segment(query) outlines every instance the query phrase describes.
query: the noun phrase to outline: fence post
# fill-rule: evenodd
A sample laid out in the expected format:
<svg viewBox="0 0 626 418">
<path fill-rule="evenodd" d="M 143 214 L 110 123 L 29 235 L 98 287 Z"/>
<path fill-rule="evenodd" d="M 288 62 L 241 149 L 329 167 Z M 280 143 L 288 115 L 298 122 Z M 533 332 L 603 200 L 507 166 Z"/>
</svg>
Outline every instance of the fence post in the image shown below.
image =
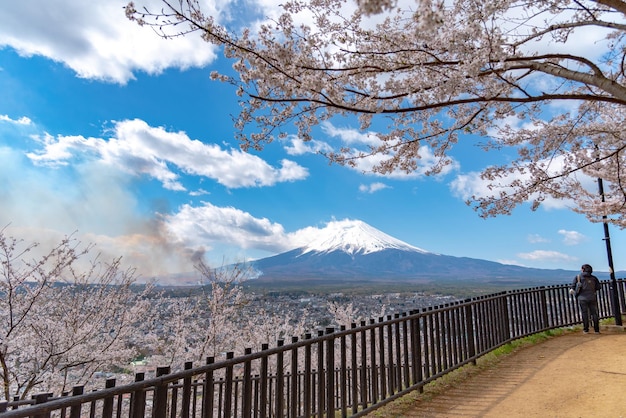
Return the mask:
<svg viewBox="0 0 626 418">
<path fill-rule="evenodd" d="M 247 360 L 244 364 L 243 384 L 242 395 L 242 418 L 250 418 L 252 414 L 252 392 L 251 365 L 251 361 Z M 244 355 L 250 355 L 252 352 L 252 348 L 245 348 Z"/>
<path fill-rule="evenodd" d="M 130 418 L 143 418 L 145 414 L 145 390 L 139 389 L 131 394 L 130 403 Z M 144 380 L 145 376 L 144 372 L 139 372 L 135 374 L 135 382 L 139 382 Z M 79 413 L 78 417 L 81 415 Z"/>
<path fill-rule="evenodd" d="M 71 406 L 70 411 L 70 418 L 80 418 L 81 414 L 81 410 L 82 404 L 77 404 L 79 405 L 75 405 Z M 84 390 L 84 386 L 74 386 L 72 390 L 72 396 L 75 396 L 82 395 Z"/>
<path fill-rule="evenodd" d="M 334 338 L 330 338 L 326 340 L 326 385 L 326 399 L 327 417 L 334 416 L 335 405 L 334 398 L 335 389 L 334 368 Z M 327 335 L 333 334 L 335 331 L 333 327 L 329 327 L 325 329 Z M 321 392 L 319 396 L 324 396 Z"/>
<path fill-rule="evenodd" d="M 548 319 L 548 292 L 546 292 L 546 287 L 544 286 L 540 286 L 539 289 L 541 289 L 541 318 L 542 326 L 544 330 L 549 328 L 548 327 L 550 326 L 550 322 Z"/>
<path fill-rule="evenodd" d="M 325 403 L 326 399 L 325 395 L 326 391 L 325 387 L 324 362 L 324 346 L 323 341 L 316 342 L 317 352 L 317 416 L 320 418 L 324 417 Z M 318 330 L 318 339 L 324 335 L 324 330 Z"/>
<path fill-rule="evenodd" d="M 361 363 L 359 371 L 360 373 L 359 380 L 360 378 L 360 385 L 361 403 L 362 409 L 366 409 L 368 402 L 368 395 L 369 387 L 367 377 L 368 379 L 367 370 L 367 346 L 366 342 L 367 338 L 366 331 L 362 330 L 359 332 L 360 336 L 360 340 L 361 344 L 360 349 L 360 353 Z M 366 323 L 363 319 L 361 322 L 361 327 L 365 327 Z"/>
<path fill-rule="evenodd" d="M 394 340 L 393 344 L 395 351 L 395 357 L 390 353 L 390 359 L 394 360 L 390 366 L 394 371 L 393 378 L 394 385 L 391 394 L 397 393 L 402 390 L 403 386 L 402 350 L 401 335 L 401 321 L 396 321 L 393 326 L 394 334 Z M 394 314 L 394 319 L 400 319 L 400 314 Z M 406 324 L 403 320 L 402 323 Z M 406 357 L 404 357 L 404 358 L 406 362 Z M 391 331 L 392 327 L 389 328 Z"/>
<path fill-rule="evenodd" d="M 224 402 L 223 413 L 224 417 L 231 417 L 233 395 L 232 397 L 233 389 L 233 365 L 226 366 L 225 375 L 225 381 Z M 229 360 L 234 358 L 234 352 L 226 352 L 226 359 Z"/>
<path fill-rule="evenodd" d="M 401 390 L 410 386 L 409 367 L 410 362 L 409 357 L 408 346 L 409 348 L 408 337 L 409 339 L 408 324 L 407 313 L 403 313 L 402 316 L 404 319 L 401 324 L 402 334 L 402 358 L 404 359 L 404 363 L 400 360 L 400 356 L 398 356 L 398 375 L 402 371 L 402 375 L 398 377 L 398 386 L 400 390 Z M 398 330 L 401 328 L 398 326 Z"/>
<path fill-rule="evenodd" d="M 213 370 L 208 370 L 205 374 L 205 380 L 203 390 L 202 418 L 209 418 L 213 416 L 214 401 L 214 397 L 213 390 L 214 392 Z M 206 360 L 206 364 L 209 365 L 214 363 L 214 357 L 208 357 Z"/>
<path fill-rule="evenodd" d="M 413 310 L 408 313 L 411 317 L 409 330 L 410 328 L 411 354 L 411 362 L 412 366 L 411 373 L 412 384 L 420 383 L 423 379 L 422 364 L 422 356 L 421 343 L 419 319 L 418 315 L 420 310 Z M 419 389 L 419 393 L 423 393 L 423 385 L 420 384 Z"/>
<path fill-rule="evenodd" d="M 375 329 L 373 326 L 370 330 L 370 357 L 371 365 L 370 363 L 371 371 L 371 401 L 372 405 L 378 403 L 378 378 L 376 356 L 376 336 Z M 370 318 L 370 325 L 373 325 L 376 321 L 372 318 Z"/>
<path fill-rule="evenodd" d="M 310 341 L 305 345 L 304 362 L 305 362 L 304 367 L 304 417 L 310 417 L 312 413 L 312 401 L 313 403 L 312 394 L 312 354 L 311 345 Z M 310 340 L 313 336 L 309 333 L 305 333 L 305 340 Z"/>
<path fill-rule="evenodd" d="M 465 317 L 467 338 L 467 342 L 468 358 L 472 358 L 472 364 L 476 366 L 477 362 L 475 357 L 476 353 L 475 340 L 474 327 L 473 325 L 474 323 L 472 311 L 471 299 L 466 299 L 465 302 Z"/>
<path fill-rule="evenodd" d="M 275 416 L 278 418 L 283 418 L 284 416 L 285 405 L 284 382 L 284 353 L 281 351 L 276 354 L 276 380 L 275 405 Z M 281 347 L 284 346 L 284 340 L 277 340 L 277 347 Z"/>
<path fill-rule="evenodd" d="M 113 414 L 113 396 L 104 399 L 103 404 L 102 417 L 105 418 L 111 418 Z M 105 388 L 110 388 L 115 387 L 116 381 L 116 379 L 112 378 L 114 379 L 107 379 L 105 383 Z"/>
<path fill-rule="evenodd" d="M 619 299 L 621 308 L 621 312 L 626 312 L 626 300 L 624 292 L 624 283 L 625 285 L 624 279 L 618 279 L 616 283 L 618 291 Z"/>
<path fill-rule="evenodd" d="M 423 331 L 423 352 L 422 356 L 423 378 L 429 379 L 432 374 L 432 364 L 431 366 L 433 356 L 431 354 L 432 350 L 433 328 L 432 307 L 422 308 L 421 324 L 421 328 Z"/>
<path fill-rule="evenodd" d="M 506 291 L 502 291 L 502 299 L 501 297 L 500 302 L 502 317 L 502 330 L 503 340 L 501 341 L 506 341 L 512 338 L 511 332 L 510 321 L 509 308 L 510 292 Z"/>
<path fill-rule="evenodd" d="M 268 370 L 269 370 L 267 353 L 261 359 L 260 382 L 261 382 L 260 393 L 260 418 L 266 418 L 268 415 Z M 269 348 L 269 344 L 263 342 L 261 350 L 266 352 Z"/>
<path fill-rule="evenodd" d="M 357 333 L 352 331 L 350 341 L 351 365 L 352 372 L 351 387 L 351 400 L 352 414 L 355 414 L 358 410 L 358 386 L 360 370 L 358 366 L 357 357 L 358 356 L 357 349 Z M 351 330 L 354 330 L 357 325 L 353 321 L 350 326 Z"/>
<path fill-rule="evenodd" d="M 290 403 L 290 417 L 295 417 L 299 415 L 298 412 L 299 411 L 298 404 L 299 387 L 298 382 L 298 348 L 293 348 L 291 352 L 291 380 Z M 298 342 L 298 337 L 292 336 L 291 343 L 294 344 Z"/>
<path fill-rule="evenodd" d="M 167 400 L 168 396 L 167 389 L 167 383 L 161 383 L 154 387 L 154 391 L 153 407 L 152 416 L 154 418 L 166 418 L 167 408 Z M 156 377 L 160 377 L 166 375 L 170 373 L 170 367 L 158 367 L 156 370 Z"/>
<path fill-rule="evenodd" d="M 351 366 L 348 365 L 347 350 L 347 339 L 345 334 L 340 337 L 340 365 L 339 382 L 340 387 L 339 394 L 340 397 L 341 417 L 347 417 L 348 397 L 348 384 L 349 380 L 348 375 L 348 369 L 352 369 L 354 371 Z M 340 325 L 340 333 L 346 330 L 346 325 Z"/>
<path fill-rule="evenodd" d="M 35 395 L 32 397 L 35 401 L 35 404 L 40 404 L 45 403 L 47 402 L 49 397 L 53 394 L 47 393 L 42 393 L 40 394 Z M 47 413 L 43 413 L 33 416 L 33 418 L 50 418 L 50 414 L 49 412 Z"/>
<path fill-rule="evenodd" d="M 379 386 L 380 390 L 379 392 L 380 396 L 379 400 L 384 400 L 387 396 L 387 375 L 386 364 L 387 364 L 385 355 L 386 351 L 385 342 L 385 328 L 382 324 L 384 321 L 384 317 L 378 317 L 378 323 L 381 324 L 377 327 L 378 331 L 379 339 L 379 343 L 378 347 L 379 353 L 379 377 L 380 375 Z"/>
<path fill-rule="evenodd" d="M 191 376 L 183 379 L 183 387 L 181 405 L 181 418 L 188 418 L 190 412 L 189 410 L 191 402 L 191 390 L 192 380 Z M 191 370 L 193 367 L 193 363 L 188 361 L 189 362 L 185 362 L 184 367 L 185 370 Z"/>
</svg>

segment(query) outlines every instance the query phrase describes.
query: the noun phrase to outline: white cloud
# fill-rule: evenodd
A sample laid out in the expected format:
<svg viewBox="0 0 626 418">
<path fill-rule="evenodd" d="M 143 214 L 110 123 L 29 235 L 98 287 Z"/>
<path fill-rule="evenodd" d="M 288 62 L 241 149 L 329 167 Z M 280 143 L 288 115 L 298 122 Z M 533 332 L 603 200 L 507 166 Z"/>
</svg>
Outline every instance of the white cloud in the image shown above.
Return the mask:
<svg viewBox="0 0 626 418">
<path fill-rule="evenodd" d="M 0 115 L 0 121 L 7 122 L 14 124 L 21 125 L 31 125 L 32 123 L 31 119 L 27 117 L 19 117 L 21 118 L 15 120 L 10 118 L 8 115 Z"/>
<path fill-rule="evenodd" d="M 197 190 L 189 192 L 189 195 L 192 196 L 197 196 L 208 195 L 211 193 L 201 188 Z"/>
<path fill-rule="evenodd" d="M 321 126 L 324 133 L 331 137 L 340 138 L 343 144 L 352 146 L 363 145 L 376 146 L 380 145 L 380 140 L 374 132 L 361 132 L 352 128 L 339 128 L 327 121 L 321 124 Z"/>
<path fill-rule="evenodd" d="M 563 244 L 570 246 L 577 245 L 583 242 L 588 240 L 586 236 L 576 231 L 570 231 L 561 229 L 557 232 L 563 236 Z"/>
<path fill-rule="evenodd" d="M 527 237 L 528 242 L 533 244 L 542 243 L 546 243 L 550 242 L 550 240 L 541 236 L 542 235 L 536 234 L 529 234 Z"/>
<path fill-rule="evenodd" d="M 376 182 L 368 185 L 362 184 L 359 187 L 359 191 L 365 193 L 369 193 L 371 194 L 384 189 L 390 188 L 390 186 L 380 182 Z"/>
<path fill-rule="evenodd" d="M 282 160 L 280 168 L 272 167 L 259 157 L 234 149 L 226 150 L 215 144 L 206 144 L 198 140 L 192 140 L 183 132 L 170 132 L 161 127 L 152 127 L 142 120 L 135 119 L 115 123 L 112 133 L 113 137 L 107 140 L 100 138 L 86 138 L 82 136 L 59 136 L 55 138 L 49 135 L 44 135 L 37 138 L 42 145 L 42 149 L 27 155 L 35 163 L 55 166 L 68 164 L 73 158 L 82 159 L 88 157 L 123 171 L 137 175 L 147 175 L 160 181 L 166 189 L 182 191 L 186 189 L 181 182 L 180 176 L 169 167 L 174 166 L 188 174 L 214 179 L 219 183 L 230 188 L 270 186 L 280 182 L 301 180 L 308 176 L 308 170 L 289 160 Z"/>
<path fill-rule="evenodd" d="M 332 147 L 327 143 L 317 140 L 304 141 L 296 136 L 289 136 L 287 140 L 289 144 L 284 147 L 285 151 L 290 155 L 300 155 L 312 153 L 323 153 L 332 151 Z"/>
<path fill-rule="evenodd" d="M 290 249 L 299 248 L 308 245 L 319 237 L 320 231 L 324 228 L 320 228 L 315 226 L 310 226 L 298 230 L 289 234 L 288 236 Z M 334 219 L 330 222 L 325 224 L 324 227 L 333 222 L 341 222 Z"/>
<path fill-rule="evenodd" d="M 532 252 L 524 253 L 518 253 L 517 256 L 522 259 L 536 262 L 541 261 L 546 261 L 567 262 L 576 261 L 577 258 L 557 251 L 543 250 L 537 250 Z"/>
<path fill-rule="evenodd" d="M 126 18 L 124 8 L 127 0 L 99 0 L 95 2 L 67 0 L 48 0 L 44 2 L 16 1 L 4 3 L 0 9 L 0 46 L 10 46 L 24 56 L 40 55 L 61 63 L 72 69 L 79 77 L 109 81 L 123 84 L 134 78 L 133 72 L 140 71 L 152 74 L 157 74 L 170 67 L 180 68 L 201 67 L 216 59 L 215 48 L 200 39 L 199 35 L 195 34 L 164 41 L 149 28 L 140 26 Z M 214 3 L 205 2 L 204 9 L 208 15 L 219 17 L 222 12 Z M 149 6 L 156 10 L 163 6 L 159 0 L 141 0 L 138 4 Z M 219 2 L 220 7 L 228 6 L 228 2 Z"/>
<path fill-rule="evenodd" d="M 488 187 L 488 182 L 482 179 L 479 172 L 470 172 L 466 174 L 459 174 L 450 184 L 450 188 L 454 195 L 464 200 L 468 200 L 474 197 L 486 197 L 492 195 L 492 191 Z"/>
<path fill-rule="evenodd" d="M 209 249 L 218 244 L 230 245 L 245 249 L 255 249 L 276 252 L 292 249 L 290 237 L 285 232 L 282 225 L 273 223 L 266 218 L 257 218 L 248 213 L 233 207 L 219 207 L 203 201 L 203 206 L 196 207 L 189 205 L 183 205 L 176 214 L 164 216 L 165 225 L 172 237 L 187 247 Z"/>
</svg>

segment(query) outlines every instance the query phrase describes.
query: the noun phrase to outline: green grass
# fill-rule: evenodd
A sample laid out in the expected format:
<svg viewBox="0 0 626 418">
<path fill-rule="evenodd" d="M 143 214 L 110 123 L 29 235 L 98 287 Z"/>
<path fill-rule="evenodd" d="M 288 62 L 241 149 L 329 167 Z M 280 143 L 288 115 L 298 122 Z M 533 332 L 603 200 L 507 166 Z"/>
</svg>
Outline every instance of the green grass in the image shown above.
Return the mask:
<svg viewBox="0 0 626 418">
<path fill-rule="evenodd" d="M 600 325 L 615 325 L 615 318 L 613 317 L 609 318 L 603 319 L 600 320 Z M 622 324 L 626 324 L 626 315 L 622 314 Z"/>
</svg>

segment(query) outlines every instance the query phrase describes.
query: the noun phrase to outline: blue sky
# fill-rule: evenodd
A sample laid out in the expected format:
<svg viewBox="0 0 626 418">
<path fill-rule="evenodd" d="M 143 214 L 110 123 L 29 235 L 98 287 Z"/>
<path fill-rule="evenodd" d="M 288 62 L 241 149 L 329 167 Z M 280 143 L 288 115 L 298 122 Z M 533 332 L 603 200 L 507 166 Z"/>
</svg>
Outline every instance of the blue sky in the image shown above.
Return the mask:
<svg viewBox="0 0 626 418">
<path fill-rule="evenodd" d="M 51 0 L 33 9 L 24 2 L 5 3 L 0 14 L 0 223 L 8 234 L 49 245 L 68 233 L 93 244 L 105 257 L 122 256 L 126 263 L 137 268 L 142 277 L 192 270 L 194 256 L 203 255 L 213 266 L 272 255 L 305 244 L 318 229 L 335 220 L 359 219 L 403 241 L 432 252 L 545 268 L 578 269 L 582 263 L 590 263 L 599 271 L 608 271 L 603 228 L 568 210 L 565 202 L 550 201 L 534 213 L 524 204 L 511 215 L 482 220 L 464 201 L 464 197 L 484 189 L 476 174 L 484 166 L 506 160 L 507 155 L 487 154 L 475 146 L 481 138 L 466 137 L 453 151 L 454 164 L 439 177 L 397 174 L 384 177 L 361 173 L 371 162 L 365 161 L 355 169 L 330 164 L 314 151 L 336 149 L 344 143 L 367 143 L 368 135 L 356 131 L 351 119 L 337 120 L 316 129 L 313 143 L 303 143 L 294 136 L 268 145 L 262 152 L 243 153 L 235 139 L 231 116 L 239 111 L 233 87 L 208 79 L 212 70 L 228 71 L 232 64 L 196 37 L 166 41 L 126 20 L 121 0 L 100 0 L 97 8 L 76 0 Z M 626 269 L 620 255 L 626 247 L 626 234 L 614 226 L 610 228 L 616 270 Z M 217 15 L 227 14 L 228 3 L 215 6 Z M 257 5 L 269 15 L 273 5 L 263 1 Z"/>
</svg>

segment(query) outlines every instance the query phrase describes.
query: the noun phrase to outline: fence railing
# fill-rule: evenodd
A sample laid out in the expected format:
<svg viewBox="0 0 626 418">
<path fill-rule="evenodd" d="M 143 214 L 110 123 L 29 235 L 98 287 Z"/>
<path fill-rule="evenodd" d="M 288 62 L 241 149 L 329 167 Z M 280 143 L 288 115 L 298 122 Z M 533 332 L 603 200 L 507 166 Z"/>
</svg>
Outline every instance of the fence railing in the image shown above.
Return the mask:
<svg viewBox="0 0 626 418">
<path fill-rule="evenodd" d="M 40 394 L 27 401 L 0 402 L 0 417 L 131 417 L 177 418 L 198 417 L 251 417 L 258 418 L 360 416 L 413 390 L 422 390 L 424 385 L 468 363 L 476 363 L 477 358 L 510 341 L 542 331 L 577 324 L 582 320 L 575 299 L 569 295 L 567 284 L 503 292 L 362 322 L 342 329 L 327 328 L 300 338 L 293 337 L 289 344 L 279 340 L 274 348 L 264 344 L 258 353 L 247 348 L 243 355 L 235 357 L 233 353 L 227 353 L 225 360 L 206 359 L 206 364 L 196 367 L 191 363 L 186 363 L 183 370 L 172 373 L 169 368 L 157 368 L 155 378 L 146 379 L 143 373 L 136 374 L 134 383 L 115 387 L 115 379 L 107 380 L 105 389 L 83 394 L 83 387 L 75 387 L 72 392 L 55 398 L 50 394 Z M 607 318 L 613 315 L 611 282 L 602 282 L 598 305 L 600 317 Z M 625 280 L 620 278 L 615 285 L 623 313 Z"/>
</svg>

